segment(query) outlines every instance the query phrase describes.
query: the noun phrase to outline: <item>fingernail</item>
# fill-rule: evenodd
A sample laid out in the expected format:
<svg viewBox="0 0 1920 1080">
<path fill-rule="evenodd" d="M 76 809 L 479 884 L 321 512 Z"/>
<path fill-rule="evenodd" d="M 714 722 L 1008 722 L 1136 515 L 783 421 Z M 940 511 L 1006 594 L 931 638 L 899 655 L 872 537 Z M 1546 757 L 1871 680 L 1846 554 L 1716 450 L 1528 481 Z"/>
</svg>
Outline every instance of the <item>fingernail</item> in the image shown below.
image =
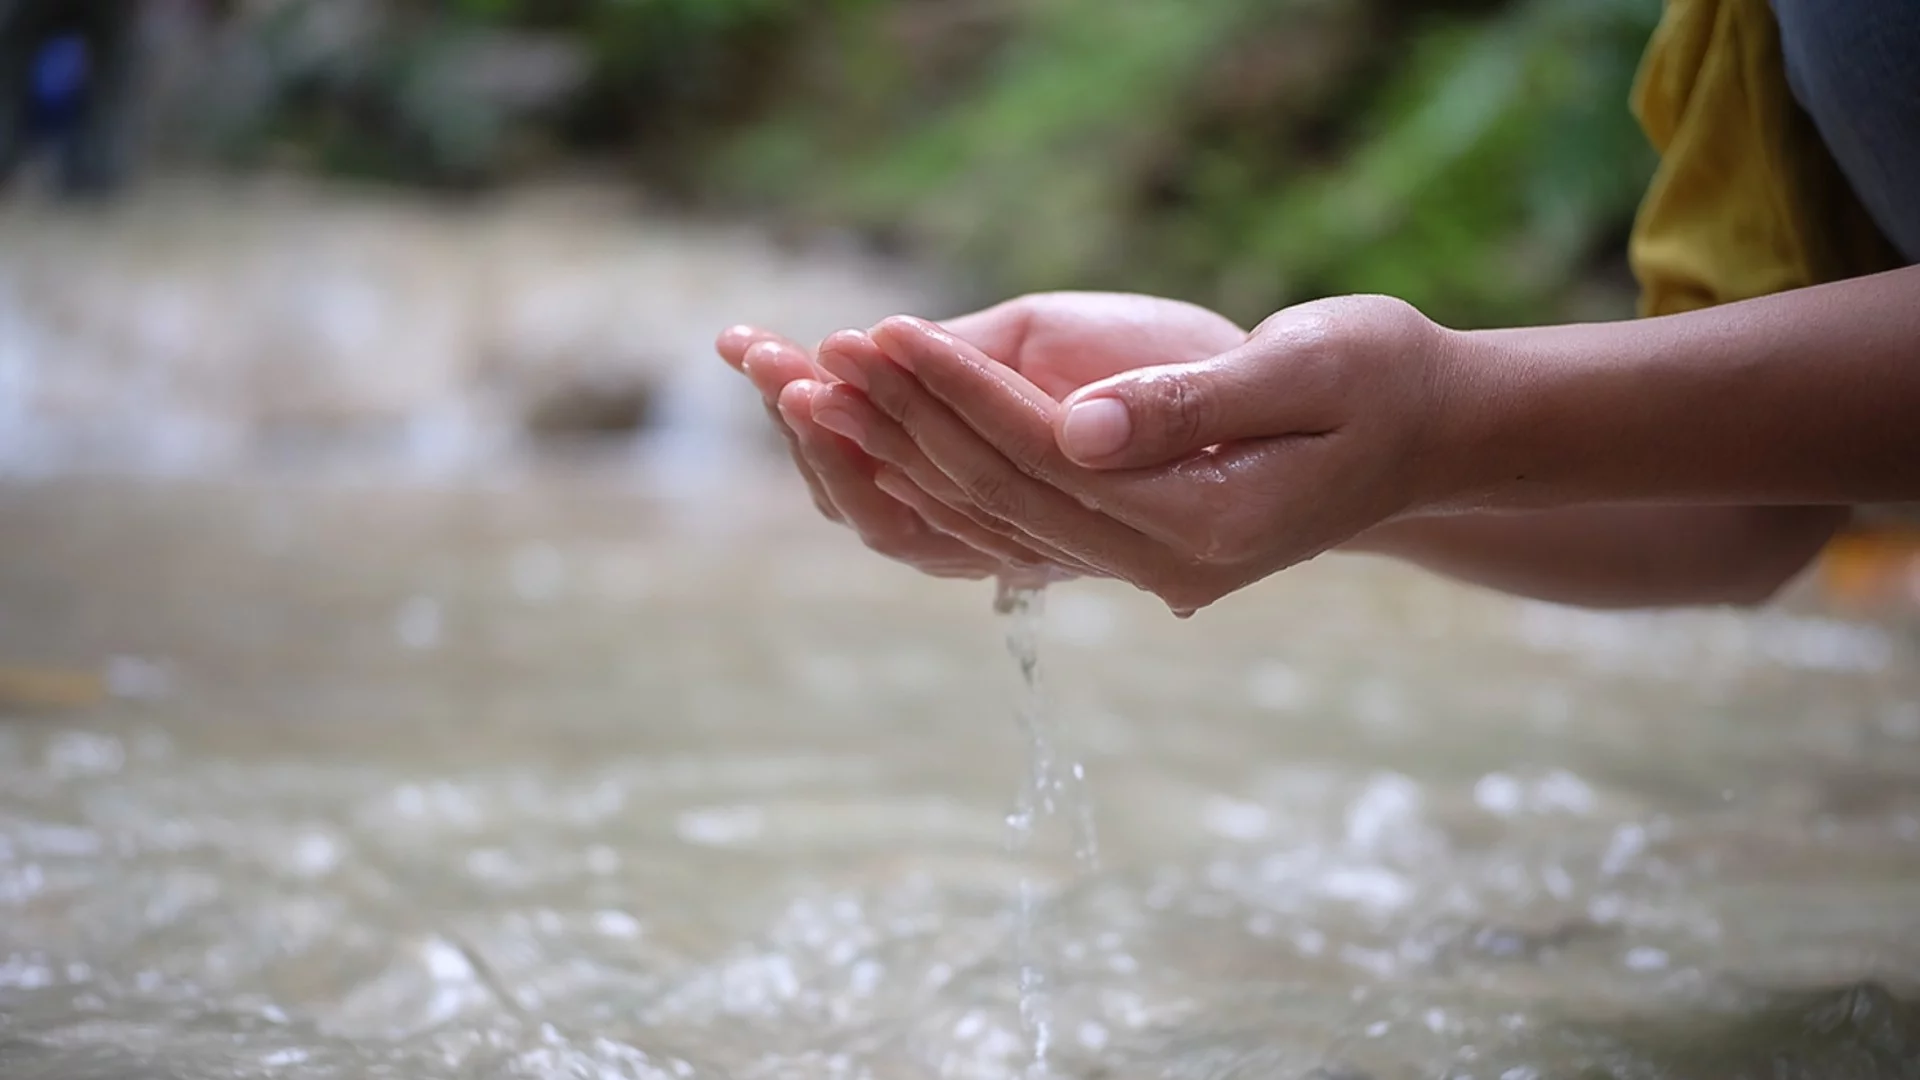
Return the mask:
<svg viewBox="0 0 1920 1080">
<path fill-rule="evenodd" d="M 901 335 L 912 334 L 919 330 L 919 325 L 912 319 L 900 315 L 884 320 L 868 331 L 869 336 L 891 361 L 910 373 L 915 370 L 911 350 L 899 339 Z M 887 348 L 889 341 L 893 344 L 893 348 Z"/>
<path fill-rule="evenodd" d="M 819 365 L 836 378 L 864 392 L 868 387 L 866 375 L 857 362 L 839 352 L 823 352 L 819 357 Z"/>
<path fill-rule="evenodd" d="M 1062 426 L 1062 441 L 1065 452 L 1076 460 L 1087 461 L 1112 455 L 1125 447 L 1131 435 L 1130 416 L 1125 403 L 1116 398 L 1098 397 L 1076 403 L 1069 408 Z"/>
<path fill-rule="evenodd" d="M 740 370 L 767 396 L 776 396 L 783 384 L 773 381 L 768 374 L 772 365 L 777 363 L 780 353 L 777 345 L 762 342 L 750 347 L 743 356 Z"/>
<path fill-rule="evenodd" d="M 842 410 L 830 408 L 814 412 L 814 420 L 822 427 L 857 443 L 863 440 L 865 432 L 853 415 Z"/>
</svg>

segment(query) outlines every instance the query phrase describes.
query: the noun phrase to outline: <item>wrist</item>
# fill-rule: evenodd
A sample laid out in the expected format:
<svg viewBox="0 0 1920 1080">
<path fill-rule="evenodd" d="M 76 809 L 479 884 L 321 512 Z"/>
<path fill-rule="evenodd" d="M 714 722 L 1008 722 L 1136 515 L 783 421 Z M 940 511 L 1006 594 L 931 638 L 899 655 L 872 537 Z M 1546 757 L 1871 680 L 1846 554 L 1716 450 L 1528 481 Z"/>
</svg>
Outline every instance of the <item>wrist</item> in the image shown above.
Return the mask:
<svg viewBox="0 0 1920 1080">
<path fill-rule="evenodd" d="M 1484 508 L 1499 501 L 1500 477 L 1512 467 L 1504 460 L 1511 452 L 1499 444 L 1512 439 L 1511 420 L 1501 414 L 1515 406 L 1517 396 L 1510 380 L 1516 366 L 1507 353 L 1508 343 L 1485 331 L 1459 331 L 1434 324 L 1435 336 L 1428 348 L 1425 439 L 1419 450 L 1421 490 L 1409 514 L 1452 513 Z"/>
<path fill-rule="evenodd" d="M 1546 510 L 1625 494 L 1607 489 L 1609 463 L 1654 450 L 1648 425 L 1662 404 L 1655 386 L 1661 373 L 1639 359 L 1635 325 L 1588 325 L 1454 332 L 1441 360 L 1444 376 L 1441 414 L 1446 422 L 1449 510 Z"/>
</svg>

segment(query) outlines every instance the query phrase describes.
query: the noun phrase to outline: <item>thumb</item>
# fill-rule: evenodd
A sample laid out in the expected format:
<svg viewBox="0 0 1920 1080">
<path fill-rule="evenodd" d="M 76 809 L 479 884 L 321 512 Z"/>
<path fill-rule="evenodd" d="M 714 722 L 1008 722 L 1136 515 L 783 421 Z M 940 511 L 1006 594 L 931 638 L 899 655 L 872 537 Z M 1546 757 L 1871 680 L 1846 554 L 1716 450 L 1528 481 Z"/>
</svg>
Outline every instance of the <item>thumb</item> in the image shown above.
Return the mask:
<svg viewBox="0 0 1920 1080">
<path fill-rule="evenodd" d="M 1090 384 L 1070 394 L 1055 417 L 1055 435 L 1062 453 L 1080 465 L 1098 469 L 1141 468 L 1171 463 L 1217 444 L 1255 438 L 1318 433 L 1312 406 L 1286 376 L 1283 357 L 1275 354 L 1273 344 L 1256 338 L 1230 351 L 1202 361 L 1141 368 Z"/>
</svg>

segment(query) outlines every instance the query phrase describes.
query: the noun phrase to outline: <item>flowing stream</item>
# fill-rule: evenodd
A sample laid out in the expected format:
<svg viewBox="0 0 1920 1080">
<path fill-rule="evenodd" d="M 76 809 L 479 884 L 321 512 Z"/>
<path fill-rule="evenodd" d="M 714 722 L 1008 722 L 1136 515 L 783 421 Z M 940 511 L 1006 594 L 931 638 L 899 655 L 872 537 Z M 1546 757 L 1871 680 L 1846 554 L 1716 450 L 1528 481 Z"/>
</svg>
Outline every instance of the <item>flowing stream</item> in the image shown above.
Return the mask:
<svg viewBox="0 0 1920 1080">
<path fill-rule="evenodd" d="M 97 221 L 0 214 L 0 1075 L 15 1080 L 131 1077 L 688 1080 L 1436 1080 L 1872 1080 L 1915 1077 L 1920 1027 L 1920 632 L 1902 616 L 1847 616 L 1801 590 L 1767 611 L 1602 615 L 1504 599 L 1386 563 L 1328 555 L 1183 621 L 1113 582 L 1057 583 L 993 612 L 975 586 L 928 579 L 874 557 L 814 511 L 747 400 L 737 430 L 700 413 L 738 383 L 682 383 L 665 415 L 707 433 L 739 430 L 740 459 L 682 475 L 712 444 L 662 431 L 663 466 L 499 456 L 470 472 L 437 451 L 512 418 L 572 369 L 590 387 L 701 364 L 714 328 L 740 306 L 803 334 L 919 303 L 882 274 L 831 271 L 736 235 L 585 211 L 573 197 L 487 220 L 292 193 L 129 206 Z M 980 675 L 1018 670 L 1016 725 Z M 1028 766 L 1009 817 L 1010 762 Z M 365 454 L 307 458 L 337 440 Z"/>
</svg>

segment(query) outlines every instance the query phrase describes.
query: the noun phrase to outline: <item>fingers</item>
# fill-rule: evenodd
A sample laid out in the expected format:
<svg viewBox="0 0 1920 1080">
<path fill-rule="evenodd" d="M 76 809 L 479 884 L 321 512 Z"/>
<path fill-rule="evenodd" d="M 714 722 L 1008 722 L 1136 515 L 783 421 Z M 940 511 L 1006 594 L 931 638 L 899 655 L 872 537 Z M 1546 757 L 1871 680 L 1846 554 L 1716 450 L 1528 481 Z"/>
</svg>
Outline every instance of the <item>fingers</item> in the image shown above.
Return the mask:
<svg viewBox="0 0 1920 1080">
<path fill-rule="evenodd" d="M 1102 572 L 1019 528 L 1019 523 L 1001 519 L 976 505 L 949 477 L 928 461 L 920 448 L 899 424 L 874 408 L 864 393 L 827 390 L 829 422 L 851 425 L 840 432 L 857 441 L 870 454 L 893 465 L 915 479 L 910 483 L 917 494 L 931 497 L 916 501 L 917 505 L 938 504 L 947 512 L 933 511 L 929 522 L 989 552 L 1006 550 L 1003 544 L 975 541 L 982 532 L 1009 540 L 1028 562 L 1055 564 L 1076 575 L 1099 576 Z M 869 385 L 869 369 L 892 373 L 895 367 L 869 335 L 849 330 L 825 340 L 820 353 L 820 365 L 850 387 L 863 389 Z"/>
<path fill-rule="evenodd" d="M 1025 473 L 899 367 L 885 359 L 863 358 L 859 363 L 869 399 L 907 432 L 931 465 L 958 487 L 969 503 L 997 519 L 1017 524 L 1023 532 L 1090 565 L 1140 583 L 1142 577 L 1153 575 L 1157 554 L 1153 541 L 1116 520 L 1088 508 L 1064 492 Z M 904 468 L 924 489 L 927 483 L 910 462 Z M 894 357 L 894 344 L 881 339 L 876 331 L 875 342 Z M 1051 442 L 1043 419 L 1038 429 L 1042 440 Z M 951 343 L 952 337 L 928 326 L 928 331 Z M 1041 414 L 1028 410 L 1030 421 Z"/>
<path fill-rule="evenodd" d="M 968 521 L 972 531 L 963 538 L 931 526 L 918 511 L 874 486 L 875 463 L 856 445 L 816 424 L 811 407 L 825 374 L 804 349 L 780 335 L 751 326 L 734 326 L 721 334 L 715 347 L 725 361 L 747 376 L 761 393 L 770 418 L 779 430 L 817 508 L 826 518 L 851 526 L 872 549 L 936 576 L 977 579 L 1011 572 L 1031 576 L 1043 574 L 1040 555 Z M 836 334 L 841 350 L 873 348 L 861 333 Z"/>
<path fill-rule="evenodd" d="M 737 370 L 741 370 L 747 353 L 754 345 L 764 342 L 771 342 L 798 349 L 791 341 L 771 331 L 748 325 L 737 325 L 728 328 L 719 335 L 716 341 L 716 350 L 726 363 Z"/>
<path fill-rule="evenodd" d="M 923 569 L 965 567 L 984 576 L 997 568 L 997 563 L 965 544 L 928 528 L 915 512 L 874 485 L 872 474 L 875 465 L 857 447 L 815 423 L 810 402 L 819 384 L 803 380 L 790 384 L 780 395 L 779 410 L 787 426 L 794 431 L 804 459 L 839 515 L 876 552 Z"/>
<path fill-rule="evenodd" d="M 812 399 L 815 422 L 855 442 L 867 454 L 892 466 L 878 470 L 874 480 L 888 494 L 914 508 L 931 526 L 1011 565 L 1040 566 L 1053 562 L 1078 575 L 1096 575 L 1095 569 L 1023 532 L 1015 524 L 1001 521 L 975 507 L 952 481 L 931 464 L 904 430 L 873 406 L 864 395 L 846 386 L 824 387 Z M 909 474 L 923 478 L 920 484 L 908 478 Z M 885 364 L 884 357 L 871 362 Z"/>
<path fill-rule="evenodd" d="M 801 348 L 783 339 L 770 338 L 752 343 L 742 354 L 741 369 L 769 402 L 777 402 L 781 392 L 788 384 L 801 379 L 819 379 L 821 374 L 812 358 Z"/>
<path fill-rule="evenodd" d="M 720 352 L 743 371 L 765 397 L 770 415 L 781 432 L 818 509 L 830 519 L 850 525 L 873 548 L 929 572 L 949 576 L 981 577 L 1010 565 L 1038 565 L 1042 557 L 1016 544 L 995 538 L 976 525 L 966 536 L 950 536 L 929 526 L 890 495 L 877 489 L 872 482 L 873 462 L 854 444 L 819 427 L 811 408 L 824 374 L 811 357 L 792 342 L 768 332 L 742 327 L 721 335 Z M 842 349 L 857 348 L 864 335 L 835 335 L 855 339 L 841 342 Z"/>
<path fill-rule="evenodd" d="M 863 364 L 885 357 L 868 333 L 857 330 L 844 330 L 834 333 L 823 340 L 817 354 L 820 366 L 834 378 L 860 389 L 865 389 Z"/>
<path fill-rule="evenodd" d="M 1023 427 L 1011 434 L 1027 458 L 1081 480 L 1083 491 L 1071 496 L 1040 482 L 962 422 L 941 400 L 899 368 L 916 357 L 890 357 L 871 336 L 857 333 L 836 334 L 823 348 L 823 364 L 781 336 L 749 327 L 731 328 L 716 343 L 721 356 L 760 388 L 822 513 L 854 528 L 870 548 L 933 575 L 1038 584 L 1072 574 L 1119 577 L 1158 594 L 1178 611 L 1205 606 L 1225 591 L 1206 567 L 1196 569 L 1125 523 L 1088 508 L 1087 480 L 1095 477 L 1061 455 L 1052 432 L 1053 401 L 1031 384 L 953 337 L 927 326 L 948 353 L 960 352 L 964 364 L 933 365 L 944 371 L 970 366 L 977 382 L 995 383 L 1001 408 L 1011 401 Z M 956 321 L 976 335 L 1017 353 L 1022 325 L 1013 308 Z M 854 402 L 868 411 L 828 409 L 860 418 L 853 430 L 877 432 L 866 449 L 822 426 L 816 405 Z M 872 408 L 866 395 L 828 387 L 827 375 L 872 392 Z M 876 451 L 901 463 L 883 470 L 873 458 Z"/>
<path fill-rule="evenodd" d="M 950 334 L 973 345 L 987 355 L 1016 370 L 1026 342 L 1034 326 L 1035 311 L 1032 297 L 1019 297 L 976 312 L 942 321 L 939 325 Z"/>
<path fill-rule="evenodd" d="M 1323 435 L 1338 425 L 1330 404 L 1337 391 L 1339 364 L 1329 363 L 1323 337 L 1311 321 L 1297 321 L 1207 360 L 1137 369 L 1089 385 L 1069 394 L 1055 420 L 1057 444 L 1070 459 L 1089 468 L 1109 470 L 1142 468 L 1172 463 L 1214 446 L 1248 439 Z"/>
<path fill-rule="evenodd" d="M 994 576 L 1001 562 L 932 529 L 908 507 L 874 485 L 874 462 L 844 439 L 814 423 L 808 403 L 817 385 L 794 381 L 780 397 L 781 427 L 794 432 L 808 480 L 817 486 L 831 509 L 830 517 L 852 528 L 869 549 L 938 577 L 982 578 Z"/>
<path fill-rule="evenodd" d="M 814 505 L 829 520 L 844 522 L 844 517 L 809 462 L 796 430 L 780 413 L 777 402 L 786 386 L 798 380 L 815 377 L 816 371 L 813 363 L 800 348 L 782 337 L 742 326 L 721 335 L 720 346 L 721 355 L 743 372 L 763 395 L 763 402 L 771 422 L 782 435 L 795 466 L 807 486 Z"/>
<path fill-rule="evenodd" d="M 930 391 L 1014 462 L 1038 478 L 1058 485 L 1082 472 L 1057 451 L 1051 425 L 1057 406 L 1051 397 L 1015 371 L 965 341 L 921 320 L 896 316 L 876 326 L 870 338 L 886 356 L 917 377 Z"/>
<path fill-rule="evenodd" d="M 791 460 L 808 488 L 810 497 L 817 510 L 826 518 L 837 523 L 846 523 L 844 518 L 816 471 L 810 463 L 795 426 L 781 414 L 776 403 L 765 403 L 765 409 L 773 426 L 781 433 Z"/>
<path fill-rule="evenodd" d="M 776 333 L 749 326 L 736 326 L 721 334 L 716 347 L 722 357 L 756 384 L 820 513 L 855 529 L 872 548 L 933 574 L 977 578 L 996 574 L 1040 581 L 1057 574 L 1095 575 L 1101 572 L 1020 534 L 1019 530 L 966 505 L 964 500 L 939 471 L 925 462 L 922 474 L 943 484 L 945 501 L 910 483 L 885 492 L 874 484 L 875 464 L 861 447 L 819 426 L 813 405 L 827 388 L 819 383 L 828 373 L 798 345 Z M 857 355 L 884 362 L 884 356 L 864 333 L 849 331 L 831 336 L 822 346 L 824 354 L 843 358 L 835 377 L 860 379 L 859 370 L 844 363 L 844 358 Z M 919 454 L 901 430 L 860 399 L 856 407 L 866 409 L 875 430 L 898 437 L 891 443 L 894 457 Z"/>
<path fill-rule="evenodd" d="M 1052 418 L 1057 409 L 1036 386 L 968 345 L 919 320 L 896 318 L 877 326 L 872 336 L 889 357 L 912 370 L 918 382 L 985 442 L 1021 472 L 1145 536 L 1188 556 L 1204 559 L 1221 546 L 1220 527 L 1233 494 L 1219 469 L 1193 467 L 1207 462 L 1181 463 L 1177 468 L 1123 473 L 1105 473 L 1084 469 L 1066 458 L 1056 443 Z M 1026 529 L 1026 521 L 1011 519 Z"/>
<path fill-rule="evenodd" d="M 962 511 L 934 496 L 914 482 L 906 471 L 896 466 L 885 465 L 876 473 L 875 482 L 881 489 L 915 510 L 932 526 L 989 553 L 1002 550 L 994 541 L 1007 545 L 1002 576 L 1012 576 L 1038 584 L 1057 577 L 1107 577 L 1106 573 L 1056 549 L 1024 536 L 1017 540 L 1006 539 Z"/>
<path fill-rule="evenodd" d="M 882 466 L 875 474 L 874 483 L 881 490 L 916 513 L 933 528 L 1013 568 L 1033 570 L 1043 565 L 1042 558 L 1024 546 L 981 527 L 968 517 L 925 492 L 895 466 Z"/>
</svg>

